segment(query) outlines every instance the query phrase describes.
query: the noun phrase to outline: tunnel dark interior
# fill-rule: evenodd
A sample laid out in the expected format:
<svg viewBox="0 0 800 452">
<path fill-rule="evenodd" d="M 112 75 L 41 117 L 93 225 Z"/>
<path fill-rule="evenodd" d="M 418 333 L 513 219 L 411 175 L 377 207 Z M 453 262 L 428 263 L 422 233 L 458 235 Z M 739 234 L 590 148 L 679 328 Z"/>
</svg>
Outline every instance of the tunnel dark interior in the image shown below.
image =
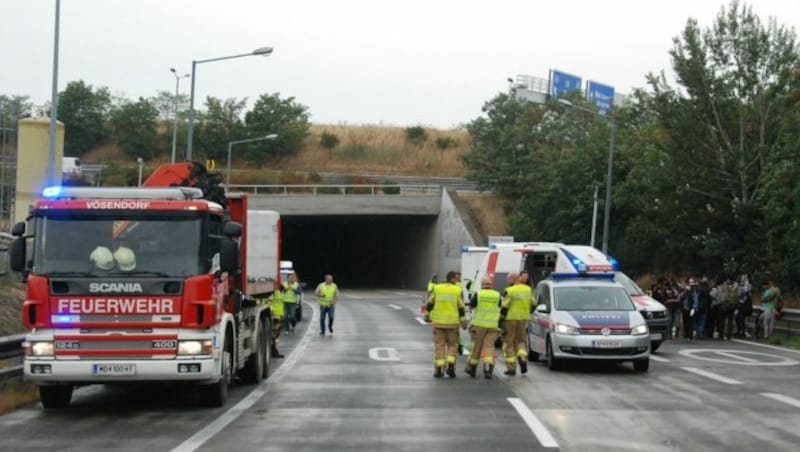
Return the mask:
<svg viewBox="0 0 800 452">
<path fill-rule="evenodd" d="M 433 268 L 437 240 L 436 233 L 436 216 L 396 216 L 283 216 L 282 221 L 282 259 L 291 260 L 300 279 L 313 288 L 323 280 L 324 274 L 331 273 L 340 288 L 395 288 L 422 290 Z"/>
</svg>

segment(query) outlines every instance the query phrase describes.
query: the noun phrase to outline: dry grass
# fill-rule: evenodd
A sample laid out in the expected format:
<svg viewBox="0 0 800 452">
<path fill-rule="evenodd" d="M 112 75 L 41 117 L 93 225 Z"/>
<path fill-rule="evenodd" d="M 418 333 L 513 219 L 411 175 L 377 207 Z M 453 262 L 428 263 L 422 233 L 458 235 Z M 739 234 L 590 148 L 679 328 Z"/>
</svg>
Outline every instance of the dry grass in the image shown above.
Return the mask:
<svg viewBox="0 0 800 452">
<path fill-rule="evenodd" d="M 7 413 L 39 401 L 39 394 L 37 386 L 31 383 L 25 382 L 18 383 L 12 382 L 5 382 L 0 388 L 0 415 Z"/>
<path fill-rule="evenodd" d="M 502 198 L 498 196 L 489 194 L 471 194 L 459 193 L 459 197 L 465 201 L 469 206 L 474 220 L 478 229 L 483 236 L 496 235 L 510 235 L 510 229 L 504 207 L 506 201 Z"/>
<path fill-rule="evenodd" d="M 22 305 L 25 295 L 25 285 L 20 282 L 16 274 L 1 277 L 0 284 L 0 336 L 16 334 L 23 332 L 23 327 L 21 319 L 22 309 Z"/>
<path fill-rule="evenodd" d="M 469 148 L 469 135 L 464 130 L 441 130 L 426 128 L 427 140 L 419 145 L 413 144 L 406 140 L 406 128 L 381 126 L 368 126 L 313 125 L 301 152 L 293 156 L 274 162 L 272 168 L 300 171 L 317 172 L 339 172 L 355 174 L 383 174 L 460 177 L 466 173 L 466 168 L 458 158 Z M 320 145 L 320 137 L 323 132 L 333 133 L 339 138 L 339 144 L 331 153 Z M 446 149 L 439 149 L 435 139 L 448 137 L 456 141 L 455 145 Z"/>
</svg>

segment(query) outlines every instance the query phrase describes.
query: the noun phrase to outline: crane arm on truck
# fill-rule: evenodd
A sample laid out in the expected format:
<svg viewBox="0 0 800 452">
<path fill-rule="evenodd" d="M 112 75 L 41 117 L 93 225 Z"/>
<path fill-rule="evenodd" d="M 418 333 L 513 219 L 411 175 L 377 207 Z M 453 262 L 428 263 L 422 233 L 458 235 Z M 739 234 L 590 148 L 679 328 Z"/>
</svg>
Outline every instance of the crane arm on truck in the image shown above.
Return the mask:
<svg viewBox="0 0 800 452">
<path fill-rule="evenodd" d="M 159 187 L 182 186 L 194 187 L 199 188 L 203 191 L 204 199 L 217 203 L 226 208 L 229 200 L 226 197 L 224 188 L 221 186 L 222 176 L 217 172 L 209 172 L 207 168 L 202 164 L 197 162 L 190 161 L 188 162 L 176 163 L 161 166 L 154 171 L 142 185 L 146 187 Z"/>
</svg>

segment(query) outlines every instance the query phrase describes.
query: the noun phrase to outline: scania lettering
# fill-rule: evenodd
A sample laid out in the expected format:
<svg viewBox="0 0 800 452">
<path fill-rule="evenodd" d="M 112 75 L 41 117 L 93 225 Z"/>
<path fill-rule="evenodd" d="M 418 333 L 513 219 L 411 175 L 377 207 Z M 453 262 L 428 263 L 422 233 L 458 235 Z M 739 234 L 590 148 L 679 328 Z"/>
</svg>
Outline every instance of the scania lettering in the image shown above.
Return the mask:
<svg viewBox="0 0 800 452">
<path fill-rule="evenodd" d="M 144 292 L 140 283 L 89 283 L 89 291 L 96 293 L 121 293 Z"/>
<path fill-rule="evenodd" d="M 264 301 L 280 282 L 280 218 L 276 211 L 249 211 L 247 195 L 225 193 L 220 184 L 221 176 L 192 161 L 159 167 L 141 187 L 48 187 L 29 209 L 29 218 L 11 228 L 16 238 L 9 250 L 11 267 L 22 274 L 28 286 L 23 308 L 23 323 L 26 328 L 24 378 L 39 385 L 41 400 L 46 409 L 69 406 L 74 386 L 101 383 L 182 382 L 198 393 L 200 400 L 213 407 L 225 404 L 230 385 L 237 379 L 255 384 L 268 376 L 271 354 L 271 310 Z"/>
</svg>

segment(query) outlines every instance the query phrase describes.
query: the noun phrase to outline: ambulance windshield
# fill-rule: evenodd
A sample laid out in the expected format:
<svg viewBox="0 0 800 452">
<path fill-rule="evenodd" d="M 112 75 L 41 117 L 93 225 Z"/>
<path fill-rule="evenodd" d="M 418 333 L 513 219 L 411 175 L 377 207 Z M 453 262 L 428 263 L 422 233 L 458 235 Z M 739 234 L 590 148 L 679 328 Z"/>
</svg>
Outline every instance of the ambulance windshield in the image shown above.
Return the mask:
<svg viewBox="0 0 800 452">
<path fill-rule="evenodd" d="M 203 271 L 204 261 L 201 257 L 201 239 L 202 222 L 197 214 L 179 215 L 175 212 L 143 215 L 51 215 L 37 218 L 33 270 L 34 274 L 69 276 L 100 277 L 111 276 L 115 277 L 136 276 L 184 277 L 199 274 Z"/>
</svg>

